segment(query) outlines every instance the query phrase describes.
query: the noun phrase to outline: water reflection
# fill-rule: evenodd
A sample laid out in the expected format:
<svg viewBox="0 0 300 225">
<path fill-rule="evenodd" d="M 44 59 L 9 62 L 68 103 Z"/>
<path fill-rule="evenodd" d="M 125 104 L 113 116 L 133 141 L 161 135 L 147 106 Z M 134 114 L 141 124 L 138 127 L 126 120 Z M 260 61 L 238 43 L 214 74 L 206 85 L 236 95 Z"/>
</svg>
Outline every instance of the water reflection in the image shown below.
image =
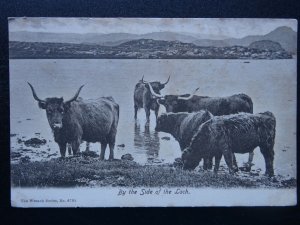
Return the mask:
<svg viewBox="0 0 300 225">
<path fill-rule="evenodd" d="M 154 158 L 158 158 L 160 145 L 158 133 L 154 129 L 150 131 L 150 128 L 149 123 L 145 123 L 143 132 L 141 129 L 141 126 L 139 122 L 140 121 L 135 121 L 134 130 L 134 147 L 140 152 L 147 155 L 148 161 Z"/>
</svg>

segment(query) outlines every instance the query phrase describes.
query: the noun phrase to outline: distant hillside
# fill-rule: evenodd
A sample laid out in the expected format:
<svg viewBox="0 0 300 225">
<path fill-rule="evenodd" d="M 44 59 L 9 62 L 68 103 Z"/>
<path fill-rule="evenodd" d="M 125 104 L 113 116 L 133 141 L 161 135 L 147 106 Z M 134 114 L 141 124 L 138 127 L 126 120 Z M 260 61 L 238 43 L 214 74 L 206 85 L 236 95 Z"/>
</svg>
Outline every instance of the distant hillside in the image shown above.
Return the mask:
<svg viewBox="0 0 300 225">
<path fill-rule="evenodd" d="M 114 33 L 106 34 L 96 33 L 80 34 L 70 33 L 72 34 L 64 33 L 57 33 L 35 32 L 30 32 L 22 31 L 20 32 L 10 32 L 10 41 L 29 42 L 39 42 L 58 43 L 91 44 L 98 44 L 106 46 L 115 46 L 122 43 L 133 40 L 144 39 L 148 39 L 170 41 L 178 41 L 183 42 L 190 43 L 198 39 L 192 36 L 187 35 L 173 32 L 156 32 L 139 35 L 135 34 L 125 33 Z"/>
<path fill-rule="evenodd" d="M 185 43 L 192 43 L 198 46 L 226 47 L 231 46 L 248 46 L 255 41 L 268 40 L 278 42 L 284 49 L 293 54 L 296 54 L 297 44 L 297 33 L 288 27 L 280 27 L 265 35 L 253 35 L 242 38 L 226 38 L 223 36 L 209 35 L 188 33 L 170 32 L 156 32 L 139 35 L 127 33 L 112 33 L 108 34 L 96 33 L 81 34 L 69 33 L 53 33 L 31 32 L 9 32 L 9 41 L 30 42 L 64 43 L 85 44 L 96 44 L 104 46 L 114 46 L 134 40 L 144 39 L 148 39 L 164 41 L 177 41 Z"/>
<path fill-rule="evenodd" d="M 221 47 L 230 46 L 248 46 L 252 43 L 256 41 L 268 40 L 272 41 L 277 42 L 287 51 L 293 53 L 291 54 L 296 54 L 297 52 L 297 33 L 290 28 L 285 26 L 281 27 L 279 27 L 276 29 L 265 35 L 253 35 L 247 36 L 243 38 L 237 39 L 238 38 L 233 38 L 221 40 L 199 40 L 192 42 L 195 44 L 199 46 L 217 46 Z"/>
<path fill-rule="evenodd" d="M 256 41 L 250 44 L 249 47 L 250 48 L 269 51 L 284 51 L 284 50 L 281 45 L 277 42 L 267 40 L 263 40 L 261 41 Z"/>
<path fill-rule="evenodd" d="M 88 44 L 55 43 L 32 42 L 10 42 L 9 49 L 10 58 L 93 58 L 131 59 L 288 59 L 293 56 L 284 50 L 280 51 L 264 50 L 240 46 L 224 47 L 203 47 L 190 43 L 184 43 L 177 41 L 163 41 L 148 39 L 141 39 L 137 40 L 132 40 L 121 44 L 117 46 L 107 46 Z"/>
</svg>

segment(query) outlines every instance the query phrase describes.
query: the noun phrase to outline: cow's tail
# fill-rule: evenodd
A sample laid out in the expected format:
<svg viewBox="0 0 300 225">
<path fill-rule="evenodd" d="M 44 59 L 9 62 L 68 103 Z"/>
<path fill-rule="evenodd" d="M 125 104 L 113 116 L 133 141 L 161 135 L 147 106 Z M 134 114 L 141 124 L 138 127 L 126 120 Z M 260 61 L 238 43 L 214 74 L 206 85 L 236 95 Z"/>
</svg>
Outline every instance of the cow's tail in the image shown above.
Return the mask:
<svg viewBox="0 0 300 225">
<path fill-rule="evenodd" d="M 252 100 L 248 95 L 244 94 L 239 94 L 239 97 L 243 100 L 248 103 L 249 107 L 249 113 L 253 113 L 253 104 Z"/>
</svg>

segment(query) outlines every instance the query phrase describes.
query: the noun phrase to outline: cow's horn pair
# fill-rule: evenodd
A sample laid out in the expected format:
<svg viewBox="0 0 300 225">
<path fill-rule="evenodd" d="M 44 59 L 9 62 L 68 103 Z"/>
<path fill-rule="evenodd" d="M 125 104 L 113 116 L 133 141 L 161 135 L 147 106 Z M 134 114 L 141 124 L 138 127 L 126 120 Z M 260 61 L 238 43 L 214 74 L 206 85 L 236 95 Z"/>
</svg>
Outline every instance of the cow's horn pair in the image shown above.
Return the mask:
<svg viewBox="0 0 300 225">
<path fill-rule="evenodd" d="M 33 96 L 36 101 L 43 103 L 45 103 L 45 100 L 42 100 L 39 98 L 38 97 L 35 91 L 35 90 L 32 85 L 28 82 L 27 82 L 30 87 L 32 91 Z M 75 100 L 76 100 L 79 95 L 80 92 L 84 85 L 82 85 L 78 90 L 74 96 L 75 97 L 73 97 L 69 100 L 64 103 L 69 103 Z"/>
<path fill-rule="evenodd" d="M 189 95 L 191 96 L 185 97 L 178 97 L 178 99 L 184 100 L 188 100 L 192 98 L 194 95 L 199 89 L 200 88 L 196 88 L 192 94 Z"/>
<path fill-rule="evenodd" d="M 142 81 L 142 83 L 146 84 L 150 82 L 144 81 L 144 76 L 143 74 L 141 81 Z M 169 82 L 170 79 L 170 75 L 165 83 L 162 84 L 165 85 Z"/>
<path fill-rule="evenodd" d="M 163 98 L 164 96 L 160 94 L 155 93 L 150 83 L 150 82 L 145 83 L 148 84 L 150 91 L 152 95 L 158 98 Z"/>
</svg>

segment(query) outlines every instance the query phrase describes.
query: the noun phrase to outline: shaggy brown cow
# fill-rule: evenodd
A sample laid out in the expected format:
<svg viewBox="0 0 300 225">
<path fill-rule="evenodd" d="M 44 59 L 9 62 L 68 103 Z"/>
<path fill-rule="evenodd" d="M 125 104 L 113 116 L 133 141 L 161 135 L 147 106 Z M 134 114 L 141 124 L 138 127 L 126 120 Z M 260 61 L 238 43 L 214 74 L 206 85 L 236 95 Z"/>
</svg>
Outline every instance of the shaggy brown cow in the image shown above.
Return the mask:
<svg viewBox="0 0 300 225">
<path fill-rule="evenodd" d="M 142 78 L 135 86 L 134 95 L 134 117 L 136 120 L 137 116 L 137 112 L 140 108 L 144 108 L 146 114 L 147 122 L 151 121 L 150 120 L 150 110 L 154 110 L 156 118 L 157 118 L 159 109 L 159 105 L 156 101 L 156 99 L 152 98 L 152 95 L 149 89 L 149 87 Z M 152 91 L 158 94 L 160 94 L 160 92 L 170 80 L 170 75 L 168 79 L 165 83 L 161 83 L 157 81 L 152 82 L 148 82 L 150 83 L 152 87 Z"/>
<path fill-rule="evenodd" d="M 250 153 L 254 148 L 259 147 L 262 154 L 265 160 L 266 168 L 266 174 L 270 176 L 274 175 L 273 163 L 274 157 L 274 148 L 276 120 L 274 116 L 271 112 L 265 112 L 263 113 L 253 114 L 243 113 L 224 116 L 217 116 L 209 120 L 201 125 L 198 132 L 193 136 L 190 146 L 183 151 L 182 158 L 184 164 L 183 169 L 193 169 L 198 165 L 201 158 L 208 158 L 213 155 L 215 158 L 215 166 L 214 171 L 218 172 L 220 160 L 223 154 L 230 173 L 234 173 L 233 164 L 232 153 Z"/>
<path fill-rule="evenodd" d="M 198 96 L 194 94 L 200 89 L 198 87 L 192 94 L 176 95 L 161 95 L 154 92 L 151 84 L 149 83 L 148 85 L 150 89 L 152 96 L 157 99 L 157 102 L 165 106 L 167 112 L 172 112 L 176 113 L 181 112 L 196 112 L 202 110 L 207 110 L 215 116 L 235 114 L 240 112 L 253 113 L 253 104 L 252 100 L 248 95 L 244 94 L 236 94 L 231 96 L 223 97 L 216 97 Z M 250 151 L 247 166 L 247 171 L 251 170 L 252 163 L 254 154 Z"/>
<path fill-rule="evenodd" d="M 105 150 L 109 143 L 110 151 L 109 159 L 114 159 L 114 148 L 118 122 L 119 118 L 119 106 L 112 97 L 106 97 L 90 100 L 84 100 L 78 96 L 83 86 L 81 86 L 73 98 L 65 102 L 62 98 L 58 98 L 54 97 L 43 100 L 37 97 L 37 95 L 32 85 L 28 83 L 31 89 L 34 98 L 38 103 L 39 107 L 46 110 L 47 118 L 54 135 L 55 142 L 57 142 L 60 149 L 61 157 L 65 157 L 66 149 L 66 145 L 70 144 L 72 148 L 73 154 L 77 154 L 79 151 L 79 147 L 82 141 L 90 142 L 94 143 L 99 141 L 101 144 L 101 150 L 100 159 L 104 160 Z"/>
<path fill-rule="evenodd" d="M 179 143 L 181 151 L 190 145 L 191 140 L 194 135 L 198 130 L 200 125 L 213 117 L 213 116 L 209 111 L 205 110 L 200 110 L 202 111 L 191 113 L 184 112 L 178 113 L 165 113 L 159 116 L 157 120 L 157 124 L 156 125 L 155 130 L 159 132 L 165 132 L 171 134 Z M 203 167 L 205 170 L 212 167 L 212 159 L 210 159 L 205 162 Z"/>
</svg>

